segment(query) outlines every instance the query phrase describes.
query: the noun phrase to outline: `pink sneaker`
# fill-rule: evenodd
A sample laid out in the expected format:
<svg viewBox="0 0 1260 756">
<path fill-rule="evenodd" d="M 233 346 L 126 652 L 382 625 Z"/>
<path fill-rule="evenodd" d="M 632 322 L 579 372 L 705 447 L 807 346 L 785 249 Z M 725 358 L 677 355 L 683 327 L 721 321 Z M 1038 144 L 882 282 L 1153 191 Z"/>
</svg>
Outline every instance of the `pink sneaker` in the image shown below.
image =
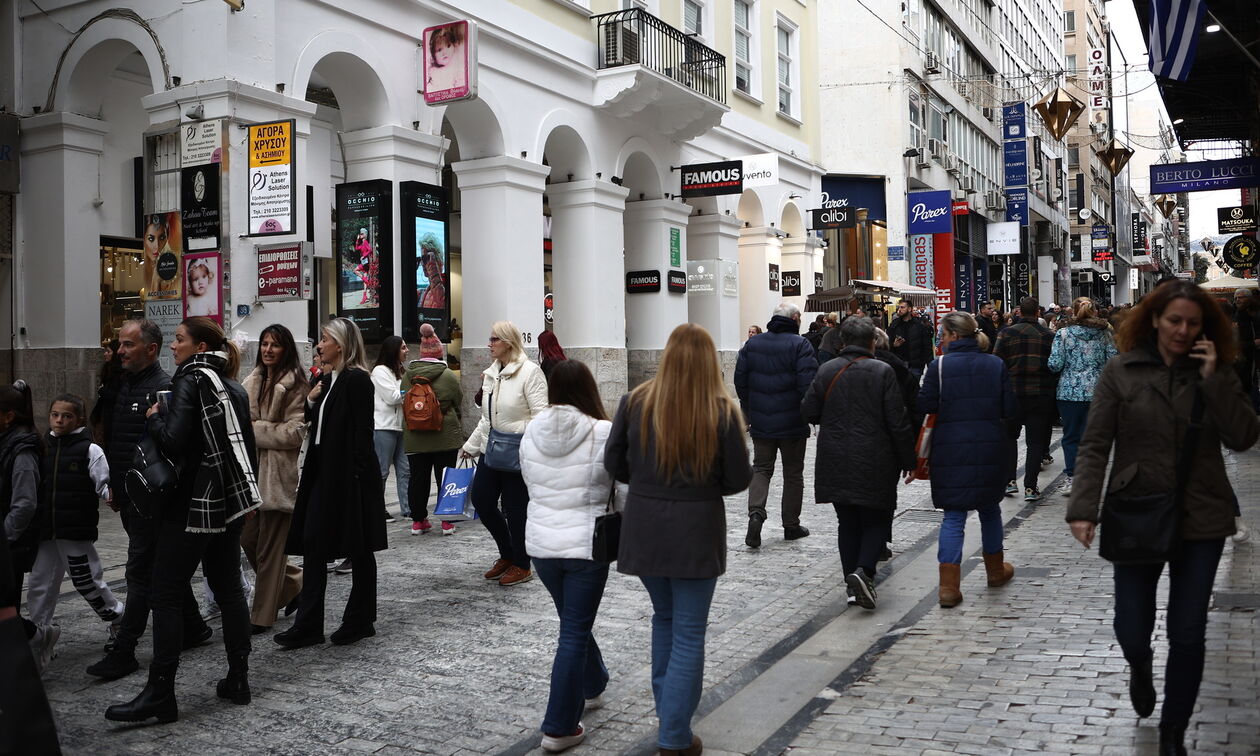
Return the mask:
<svg viewBox="0 0 1260 756">
<path fill-rule="evenodd" d="M 447 521 L 443 521 L 441 525 L 442 533 L 444 535 L 453 535 L 456 530 L 455 524 Z"/>
<path fill-rule="evenodd" d="M 424 534 L 430 531 L 432 527 L 429 521 L 426 519 L 418 522 L 413 522 L 409 531 L 411 535 L 419 535 Z"/>
</svg>

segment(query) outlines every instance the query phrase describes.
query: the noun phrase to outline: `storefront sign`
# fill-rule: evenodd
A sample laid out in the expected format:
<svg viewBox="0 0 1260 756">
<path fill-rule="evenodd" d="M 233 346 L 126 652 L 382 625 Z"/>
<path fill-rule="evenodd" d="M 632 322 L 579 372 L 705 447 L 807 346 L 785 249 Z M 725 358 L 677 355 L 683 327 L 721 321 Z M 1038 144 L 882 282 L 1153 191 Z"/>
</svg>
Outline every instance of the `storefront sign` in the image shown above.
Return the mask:
<svg viewBox="0 0 1260 756">
<path fill-rule="evenodd" d="M 203 164 L 182 168 L 181 173 L 181 211 L 183 246 L 186 251 L 218 250 L 220 245 L 221 223 L 220 166 L 216 164 Z"/>
<path fill-rule="evenodd" d="M 224 279 L 220 253 L 214 252 L 189 253 L 183 256 L 184 276 L 183 317 L 207 317 L 222 325 L 223 321 L 223 291 Z"/>
<path fill-rule="evenodd" d="M 909 234 L 952 233 L 951 194 L 949 190 L 938 191 L 912 192 L 907 195 L 907 213 Z"/>
<path fill-rule="evenodd" d="M 801 271 L 782 271 L 782 293 L 784 297 L 792 297 L 801 295 Z"/>
<path fill-rule="evenodd" d="M 970 211 L 969 203 L 964 200 L 960 201 L 952 201 L 951 210 L 952 215 L 967 215 Z"/>
<path fill-rule="evenodd" d="M 1027 189 L 1021 188 L 1007 190 L 1006 221 L 1011 222 L 1015 222 L 1022 226 L 1028 225 L 1028 194 Z"/>
<path fill-rule="evenodd" d="M 1100 249 L 1106 249 L 1110 247 L 1110 234 L 1109 227 L 1105 224 L 1094 224 L 1091 229 L 1091 249 L 1097 250 Z"/>
<path fill-rule="evenodd" d="M 815 230 L 824 229 L 851 228 L 856 227 L 856 216 L 853 208 L 845 207 L 837 207 L 826 209 L 811 209 L 811 228 Z"/>
<path fill-rule="evenodd" d="M 1023 297 L 1031 294 L 1031 286 L 1032 282 L 1031 271 L 1031 266 L 1027 258 L 1023 256 L 1016 258 L 1014 265 L 1015 269 L 1015 290 L 1012 294 L 1012 308 Z"/>
<path fill-rule="evenodd" d="M 181 258 L 183 253 L 182 238 L 182 225 L 179 212 L 166 212 L 149 215 L 145 217 L 142 241 L 143 251 L 144 297 L 146 301 L 163 300 L 180 300 L 182 295 Z"/>
<path fill-rule="evenodd" d="M 288 243 L 256 246 L 258 269 L 258 292 L 256 297 L 257 301 L 281 301 L 301 299 L 303 292 L 303 255 L 306 254 L 308 259 L 312 252 L 310 242 L 292 242 Z"/>
<path fill-rule="evenodd" d="M 988 266 L 982 257 L 974 260 L 973 281 L 973 295 L 975 310 L 979 310 L 984 303 L 989 300 L 988 277 Z"/>
<path fill-rule="evenodd" d="M 910 283 L 914 286 L 929 289 L 933 288 L 933 264 L 931 251 L 932 237 L 926 234 L 918 234 L 907 237 L 910 249 L 911 270 Z"/>
<path fill-rule="evenodd" d="M 987 224 L 986 235 L 986 247 L 989 257 L 1019 254 L 1020 248 L 1020 223 L 1012 221 Z"/>
<path fill-rule="evenodd" d="M 1222 234 L 1231 234 L 1255 232 L 1257 228 L 1256 209 L 1252 206 L 1240 206 L 1238 207 L 1218 208 L 1218 232 Z"/>
<path fill-rule="evenodd" d="M 1004 105 L 1002 109 L 1003 125 L 1003 139 L 1023 139 L 1027 136 L 1026 129 L 1026 116 L 1027 106 L 1023 101 Z"/>
<path fill-rule="evenodd" d="M 146 302 L 144 308 L 145 318 L 158 326 L 163 336 L 163 345 L 175 342 L 175 332 L 183 319 L 183 303 L 177 298 L 172 300 L 152 300 Z M 176 369 L 174 358 L 168 348 L 158 349 L 158 364 L 167 372 L 173 374 Z"/>
<path fill-rule="evenodd" d="M 1088 105 L 1091 110 L 1105 110 L 1110 108 L 1110 98 L 1108 94 L 1109 84 L 1109 68 L 1106 48 L 1100 47 L 1094 47 L 1089 50 L 1087 63 L 1088 97 Z"/>
<path fill-rule="evenodd" d="M 674 293 L 686 293 L 688 277 L 686 272 L 679 270 L 667 270 L 667 291 Z"/>
<path fill-rule="evenodd" d="M 676 227 L 670 227 L 670 266 L 677 267 L 681 265 L 681 229 Z"/>
<path fill-rule="evenodd" d="M 10 113 L 0 113 L 0 193 L 12 194 L 20 191 L 20 119 L 17 115 Z"/>
<path fill-rule="evenodd" d="M 428 27 L 423 30 L 422 41 L 421 91 L 426 105 L 434 105 L 475 98 L 477 94 L 477 24 L 470 20 L 459 20 L 454 22 Z"/>
<path fill-rule="evenodd" d="M 414 286 L 403 284 L 403 338 L 418 340 L 420 325 L 430 323 L 441 341 L 449 341 L 449 263 L 448 206 L 443 187 L 410 181 L 399 184 L 403 250 L 402 263 L 404 282 L 414 281 Z"/>
<path fill-rule="evenodd" d="M 687 261 L 687 284 L 689 296 L 695 297 L 716 295 L 717 291 L 719 270 L 718 262 L 713 260 L 704 261 Z"/>
<path fill-rule="evenodd" d="M 813 293 L 817 293 L 823 290 L 824 284 L 824 277 L 822 271 L 814 272 L 814 289 Z"/>
<path fill-rule="evenodd" d="M 680 197 L 687 198 L 743 193 L 742 163 L 738 160 L 685 165 L 681 169 L 681 180 Z"/>
<path fill-rule="evenodd" d="M 296 217 L 295 121 L 290 119 L 249 125 L 247 141 L 248 165 L 248 189 L 247 196 L 249 237 L 294 233 Z"/>
<path fill-rule="evenodd" d="M 898 261 L 905 261 L 905 247 L 899 245 L 888 247 L 888 252 L 887 259 L 889 262 Z"/>
<path fill-rule="evenodd" d="M 866 209 L 868 220 L 888 220 L 886 197 L 886 181 L 884 177 L 858 177 L 824 176 L 822 180 L 821 210 L 830 210 L 839 208 Z M 815 228 L 835 226 L 815 226 Z"/>
<path fill-rule="evenodd" d="M 1027 186 L 1029 182 L 1028 157 L 1028 144 L 1026 139 L 1006 140 L 1003 145 L 1004 165 L 1004 188 Z"/>
<path fill-rule="evenodd" d="M 661 275 L 659 270 L 641 270 L 626 273 L 626 292 L 631 294 L 660 292 L 661 287 Z"/>
<path fill-rule="evenodd" d="M 188 122 L 180 126 L 180 142 L 181 168 L 222 162 L 222 136 L 224 119 Z"/>
<path fill-rule="evenodd" d="M 972 288 L 973 258 L 969 255 L 964 254 L 956 259 L 955 271 L 957 290 L 957 309 L 967 312 L 972 312 L 973 293 Z"/>
<path fill-rule="evenodd" d="M 1141 213 L 1131 213 L 1131 239 L 1132 249 L 1136 252 L 1147 249 L 1147 225 L 1141 218 Z"/>
<path fill-rule="evenodd" d="M 769 290 L 776 292 L 780 290 L 780 267 L 778 264 L 770 263 L 768 265 L 768 282 Z"/>
<path fill-rule="evenodd" d="M 767 186 L 777 186 L 779 182 L 779 153 L 762 153 L 752 155 L 742 156 L 739 160 L 742 165 L 743 187 L 748 188 Z"/>
<path fill-rule="evenodd" d="M 1229 239 L 1223 247 L 1222 256 L 1227 265 L 1236 270 L 1249 270 L 1256 267 L 1257 259 L 1260 255 L 1255 238 L 1240 235 Z"/>
<path fill-rule="evenodd" d="M 337 313 L 356 322 L 368 343 L 377 343 L 392 332 L 392 294 L 393 290 L 392 249 L 392 182 L 387 180 L 371 180 L 336 185 L 335 257 L 337 274 Z"/>
<path fill-rule="evenodd" d="M 1260 157 L 1244 157 L 1224 160 L 1152 165 L 1150 169 L 1151 183 L 1150 195 L 1256 186 L 1260 186 Z"/>
<path fill-rule="evenodd" d="M 720 261 L 719 266 L 722 283 L 722 293 L 724 297 L 738 297 L 738 263 L 731 261 Z"/>
</svg>

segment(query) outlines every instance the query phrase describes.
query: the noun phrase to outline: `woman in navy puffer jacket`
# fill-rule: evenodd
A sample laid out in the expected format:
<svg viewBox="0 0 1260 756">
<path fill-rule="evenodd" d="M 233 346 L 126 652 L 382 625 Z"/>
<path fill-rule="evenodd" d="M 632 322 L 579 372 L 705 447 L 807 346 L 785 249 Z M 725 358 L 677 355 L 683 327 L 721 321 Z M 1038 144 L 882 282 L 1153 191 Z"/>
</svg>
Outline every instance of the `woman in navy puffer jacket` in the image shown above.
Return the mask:
<svg viewBox="0 0 1260 756">
<path fill-rule="evenodd" d="M 931 487 L 934 507 L 945 510 L 939 537 L 938 556 L 940 575 L 939 602 L 945 608 L 961 603 L 960 578 L 964 529 L 969 510 L 977 510 L 980 518 L 984 559 L 990 587 L 1005 585 L 1013 575 L 1013 567 L 1004 561 L 1001 507 L 1007 478 L 1002 462 L 1007 441 L 1002 420 L 1014 412 L 1014 399 L 1003 360 L 982 351 L 976 339 L 977 325 L 973 315 L 955 311 L 942 318 L 942 347 L 946 353 L 928 365 L 916 404 L 920 413 L 937 413 L 930 454 Z"/>
</svg>

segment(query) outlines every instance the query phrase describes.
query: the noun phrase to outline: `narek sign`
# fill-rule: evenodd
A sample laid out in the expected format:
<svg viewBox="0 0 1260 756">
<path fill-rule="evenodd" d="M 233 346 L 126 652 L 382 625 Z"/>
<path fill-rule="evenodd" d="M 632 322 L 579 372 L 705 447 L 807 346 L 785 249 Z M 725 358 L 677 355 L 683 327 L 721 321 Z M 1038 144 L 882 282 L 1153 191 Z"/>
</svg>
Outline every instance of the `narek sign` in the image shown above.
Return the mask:
<svg viewBox="0 0 1260 756">
<path fill-rule="evenodd" d="M 1150 194 L 1160 194 L 1260 186 L 1260 157 L 1245 157 L 1225 160 L 1152 165 L 1150 169 Z"/>
</svg>

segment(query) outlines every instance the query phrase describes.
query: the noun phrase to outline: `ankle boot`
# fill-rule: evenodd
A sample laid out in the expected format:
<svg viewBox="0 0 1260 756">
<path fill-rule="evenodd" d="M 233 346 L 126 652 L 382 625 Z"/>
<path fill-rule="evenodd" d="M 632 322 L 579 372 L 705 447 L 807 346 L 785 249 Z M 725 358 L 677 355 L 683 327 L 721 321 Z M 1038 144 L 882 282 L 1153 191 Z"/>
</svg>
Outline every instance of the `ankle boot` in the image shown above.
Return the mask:
<svg viewBox="0 0 1260 756">
<path fill-rule="evenodd" d="M 1006 585 L 1013 578 L 1014 570 L 1012 565 L 1003 561 L 1004 557 L 1004 551 L 999 551 L 991 554 L 987 553 L 983 555 L 987 578 L 988 587 L 1000 587 Z"/>
<path fill-rule="evenodd" d="M 226 678 L 219 681 L 216 686 L 216 693 L 218 697 L 231 700 L 234 704 L 241 705 L 250 704 L 252 697 L 248 682 L 248 655 L 228 657 L 229 670 Z"/>
<path fill-rule="evenodd" d="M 1184 738 L 1186 725 L 1177 725 L 1161 722 L 1159 726 L 1160 739 L 1158 752 L 1160 756 L 1187 756 L 1187 751 L 1184 745 Z"/>
<path fill-rule="evenodd" d="M 1148 657 L 1144 662 L 1130 663 L 1129 694 L 1134 710 L 1141 719 L 1150 716 L 1154 709 L 1156 701 L 1156 692 L 1153 680 L 1153 657 Z"/>
<path fill-rule="evenodd" d="M 940 582 L 939 595 L 940 606 L 948 608 L 958 605 L 963 599 L 960 588 L 961 575 L 960 570 L 960 564 L 942 563 L 939 567 Z"/>
<path fill-rule="evenodd" d="M 175 722 L 178 718 L 178 711 L 174 688 L 176 665 L 163 665 L 153 664 L 150 669 L 148 681 L 143 690 L 131 702 L 109 706 L 105 713 L 105 718 L 112 721 L 139 722 L 155 716 L 160 723 Z"/>
</svg>

